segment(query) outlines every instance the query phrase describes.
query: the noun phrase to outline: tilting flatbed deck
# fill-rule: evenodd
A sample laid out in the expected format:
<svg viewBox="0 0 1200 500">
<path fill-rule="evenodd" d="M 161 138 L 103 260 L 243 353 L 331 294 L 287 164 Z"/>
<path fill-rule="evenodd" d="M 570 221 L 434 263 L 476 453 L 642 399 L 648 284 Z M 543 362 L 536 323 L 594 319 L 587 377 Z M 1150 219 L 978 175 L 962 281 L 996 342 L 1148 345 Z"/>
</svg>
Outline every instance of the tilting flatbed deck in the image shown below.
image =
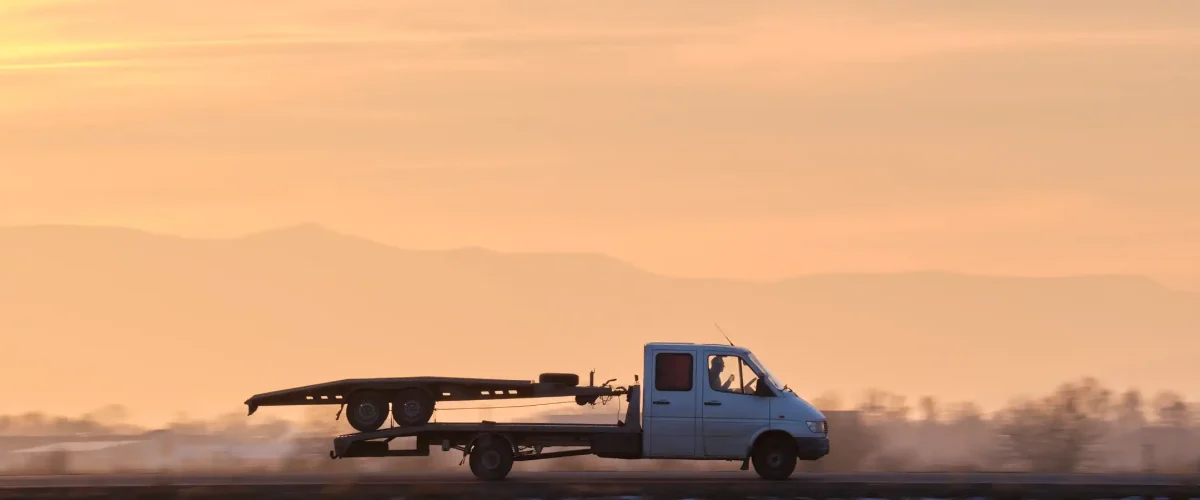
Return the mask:
<svg viewBox="0 0 1200 500">
<path fill-rule="evenodd" d="M 389 408 L 396 423 L 402 426 L 415 426 L 427 423 L 432 415 L 436 403 L 442 401 L 470 401 L 528 398 L 574 397 L 579 405 L 594 403 L 598 398 L 618 395 L 621 391 L 607 385 L 594 386 L 594 379 L 586 386 L 579 386 L 578 376 L 571 374 L 542 374 L 539 381 L 522 380 L 437 377 L 357 378 L 309 385 L 257 394 L 246 400 L 249 415 L 253 415 L 259 407 L 270 406 L 327 405 L 346 405 L 350 408 L 347 417 L 352 427 L 360 431 L 367 432 L 381 428 L 387 420 Z"/>
<path fill-rule="evenodd" d="M 439 377 L 403 377 L 399 378 L 370 378 L 348 379 L 274 391 L 254 395 L 245 402 L 251 415 L 260 407 L 333 404 L 344 404 L 348 395 L 357 390 L 366 389 L 393 391 L 419 387 L 430 389 L 436 401 L 466 401 L 498 399 L 613 395 L 613 388 L 604 386 L 573 386 L 557 383 L 542 383 L 524 380 L 482 379 Z"/>
</svg>

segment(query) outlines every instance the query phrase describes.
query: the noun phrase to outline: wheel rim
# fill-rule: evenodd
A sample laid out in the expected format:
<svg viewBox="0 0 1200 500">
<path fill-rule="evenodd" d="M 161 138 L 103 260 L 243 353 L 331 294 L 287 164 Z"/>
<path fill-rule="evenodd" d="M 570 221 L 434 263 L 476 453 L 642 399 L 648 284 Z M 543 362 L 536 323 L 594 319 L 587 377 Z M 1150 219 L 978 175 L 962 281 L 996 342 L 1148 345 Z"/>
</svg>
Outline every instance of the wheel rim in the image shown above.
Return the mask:
<svg viewBox="0 0 1200 500">
<path fill-rule="evenodd" d="M 420 414 L 422 408 L 420 403 L 414 400 L 408 400 L 403 405 L 403 411 L 405 416 L 411 419 L 417 418 Z"/>
<path fill-rule="evenodd" d="M 501 460 L 499 453 L 490 449 L 484 453 L 481 458 L 482 465 L 489 470 L 498 468 Z"/>
<path fill-rule="evenodd" d="M 370 421 L 378 417 L 378 412 L 374 404 L 368 403 L 362 403 L 357 407 L 356 413 L 359 418 L 364 421 Z"/>
<path fill-rule="evenodd" d="M 783 455 L 778 452 L 774 452 L 767 455 L 767 463 L 769 467 L 774 468 L 778 468 L 782 466 L 783 460 Z"/>
</svg>

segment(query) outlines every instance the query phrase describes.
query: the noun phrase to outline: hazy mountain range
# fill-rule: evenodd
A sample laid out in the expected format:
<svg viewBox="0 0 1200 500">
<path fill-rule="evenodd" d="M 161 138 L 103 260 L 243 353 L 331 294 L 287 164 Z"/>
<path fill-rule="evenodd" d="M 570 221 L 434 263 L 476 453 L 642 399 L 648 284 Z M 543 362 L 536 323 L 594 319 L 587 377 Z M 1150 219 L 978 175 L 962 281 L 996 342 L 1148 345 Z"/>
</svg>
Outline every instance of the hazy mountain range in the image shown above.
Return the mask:
<svg viewBox="0 0 1200 500">
<path fill-rule="evenodd" d="M 765 282 L 673 278 L 653 274 L 607 256 L 584 254 L 507 254 L 475 248 L 441 251 L 408 251 L 308 224 L 222 240 L 190 239 L 116 228 L 47 226 L 0 229 L 0 330 L 4 343 L 0 379 L 5 395 L 0 414 L 36 409 L 73 415 L 114 402 L 127 404 L 140 419 L 166 419 L 179 410 L 200 414 L 234 410 L 253 393 L 334 379 L 364 376 L 444 375 L 531 378 L 544 371 L 598 372 L 597 377 L 627 383 L 640 368 L 641 345 L 653 341 L 723 342 L 714 320 L 738 343 L 754 349 L 778 376 L 806 397 L 836 391 L 851 399 L 870 386 L 915 396 L 930 394 L 995 406 L 1023 393 L 1039 394 L 1066 380 L 1092 374 L 1114 388 L 1177 389 L 1195 398 L 1195 381 L 1200 379 L 1200 295 L 1172 289 L 1138 276 L 1000 277 L 929 273 L 809 276 Z"/>
</svg>

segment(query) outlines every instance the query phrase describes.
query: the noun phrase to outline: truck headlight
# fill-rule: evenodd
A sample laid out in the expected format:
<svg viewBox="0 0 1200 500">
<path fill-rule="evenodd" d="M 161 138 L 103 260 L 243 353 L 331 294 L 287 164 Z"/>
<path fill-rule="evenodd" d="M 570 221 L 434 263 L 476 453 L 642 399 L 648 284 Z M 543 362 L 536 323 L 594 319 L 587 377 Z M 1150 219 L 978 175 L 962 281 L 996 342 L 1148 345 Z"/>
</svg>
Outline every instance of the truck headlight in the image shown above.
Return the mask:
<svg viewBox="0 0 1200 500">
<path fill-rule="evenodd" d="M 828 428 L 827 421 L 821 420 L 823 421 L 808 421 L 807 425 L 811 432 L 818 434 L 827 434 Z"/>
</svg>

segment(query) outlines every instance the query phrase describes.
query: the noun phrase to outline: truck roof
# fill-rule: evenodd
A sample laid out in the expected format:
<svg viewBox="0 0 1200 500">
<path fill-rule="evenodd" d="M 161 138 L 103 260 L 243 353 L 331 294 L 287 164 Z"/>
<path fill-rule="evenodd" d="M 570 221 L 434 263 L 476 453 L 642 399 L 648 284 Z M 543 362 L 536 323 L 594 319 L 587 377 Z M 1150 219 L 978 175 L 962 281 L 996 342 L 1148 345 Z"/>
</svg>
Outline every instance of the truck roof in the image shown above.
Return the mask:
<svg viewBox="0 0 1200 500">
<path fill-rule="evenodd" d="M 705 343 L 672 342 L 671 342 L 654 342 L 645 344 L 646 347 L 705 347 L 720 348 L 742 352 L 749 352 L 748 348 L 737 346 L 732 346 L 727 344 Z"/>
</svg>

